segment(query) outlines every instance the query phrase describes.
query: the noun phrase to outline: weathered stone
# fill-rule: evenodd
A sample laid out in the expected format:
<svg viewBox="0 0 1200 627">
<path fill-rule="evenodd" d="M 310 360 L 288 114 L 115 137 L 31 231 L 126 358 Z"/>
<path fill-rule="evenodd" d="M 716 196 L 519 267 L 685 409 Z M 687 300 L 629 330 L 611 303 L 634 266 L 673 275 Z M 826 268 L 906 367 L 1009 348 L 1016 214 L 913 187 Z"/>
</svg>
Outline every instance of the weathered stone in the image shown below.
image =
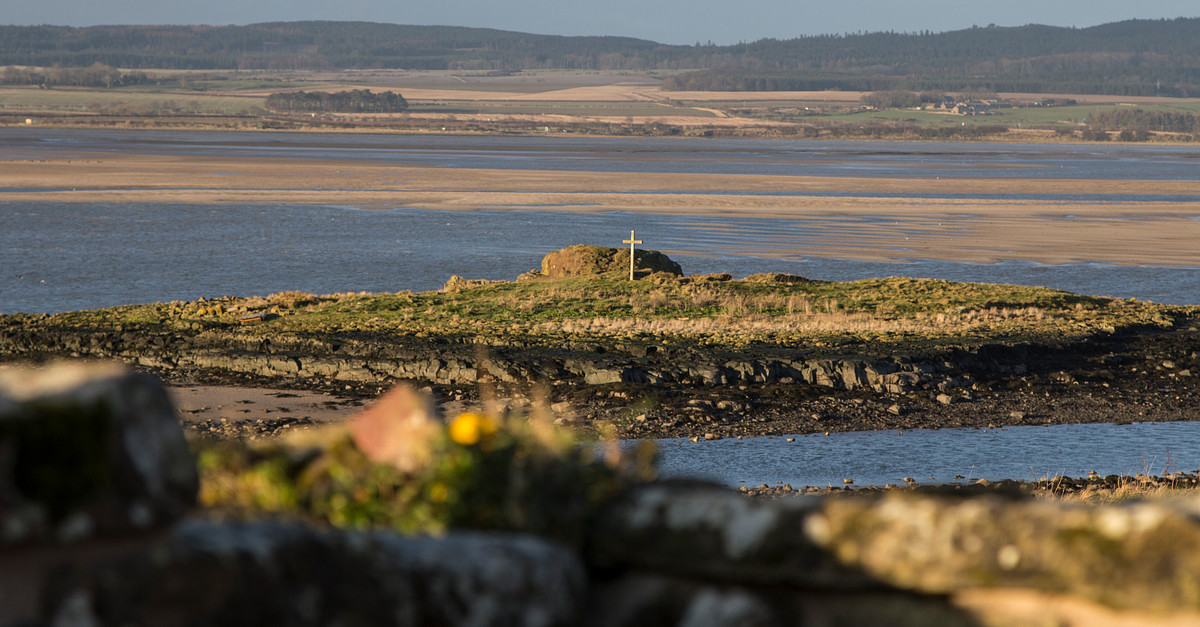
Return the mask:
<svg viewBox="0 0 1200 627">
<path fill-rule="evenodd" d="M 362 533 L 317 530 L 297 524 L 191 522 L 182 525 L 160 546 L 67 575 L 52 583 L 43 606 L 45 624 L 298 625 L 528 625 L 544 627 L 578 624 L 586 579 L 580 561 L 568 550 L 536 538 L 512 535 L 452 534 L 444 538 L 406 537 L 386 532 Z"/>
<path fill-rule="evenodd" d="M 799 275 L 783 273 L 759 273 L 748 276 L 743 280 L 758 283 L 779 283 L 792 284 L 809 282 L 809 279 Z"/>
<path fill-rule="evenodd" d="M 502 281 L 498 281 L 485 279 L 466 279 L 453 274 L 443 286 L 442 291 L 447 292 L 456 292 L 468 289 L 485 286 Z"/>
<path fill-rule="evenodd" d="M 1200 610 L 1200 586 L 1194 573 L 1200 572 L 1200 522 L 1188 508 L 1166 502 L 1094 507 L 1035 501 L 1016 501 L 995 497 L 956 498 L 908 493 L 886 493 L 880 496 L 752 502 L 729 490 L 654 486 L 636 490 L 604 516 L 597 528 L 592 558 L 599 563 L 735 583 L 789 584 L 833 590 L 869 589 L 882 586 L 937 596 L 975 588 L 1024 588 L 1069 595 L 1118 608 L 1135 608 L 1142 611 Z"/>
<path fill-rule="evenodd" d="M 153 377 L 134 373 L 117 364 L 75 362 L 36 368 L 9 367 L 0 371 L 0 546 L 34 540 L 70 540 L 98 533 L 142 529 L 177 518 L 194 504 L 197 488 L 197 473 L 176 414 L 162 383 Z"/>
<path fill-rule="evenodd" d="M 584 379 L 586 384 L 593 385 L 620 383 L 625 380 L 623 370 L 604 368 L 597 368 L 586 373 Z"/>
<path fill-rule="evenodd" d="M 594 276 L 611 272 L 628 272 L 629 264 L 629 250 L 585 245 L 576 245 L 550 252 L 542 259 L 541 274 L 550 277 Z M 675 275 L 682 275 L 681 266 L 659 251 L 638 249 L 635 254 L 635 266 L 638 271 L 651 273 L 664 272 Z"/>
<path fill-rule="evenodd" d="M 621 565 L 660 573 L 750 584 L 816 584 L 830 588 L 860 588 L 871 584 L 870 579 L 839 565 L 801 531 L 805 521 L 820 505 L 820 501 L 799 499 L 759 503 L 727 490 L 707 487 L 688 487 L 659 484 L 636 489 L 601 517 L 594 532 L 591 559 L 602 566 Z"/>
</svg>

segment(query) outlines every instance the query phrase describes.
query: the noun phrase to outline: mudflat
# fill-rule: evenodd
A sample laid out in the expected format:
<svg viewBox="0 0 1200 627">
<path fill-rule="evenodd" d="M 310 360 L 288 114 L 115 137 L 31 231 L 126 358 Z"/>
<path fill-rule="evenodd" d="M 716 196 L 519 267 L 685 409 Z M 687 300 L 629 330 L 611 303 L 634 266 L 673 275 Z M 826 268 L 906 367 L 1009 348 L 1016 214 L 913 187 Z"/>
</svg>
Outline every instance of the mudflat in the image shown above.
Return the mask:
<svg viewBox="0 0 1200 627">
<path fill-rule="evenodd" d="M 1111 264 L 1200 266 L 1200 202 L 1137 200 L 1138 195 L 1200 195 L 1200 181 L 1176 181 L 1003 178 L 868 178 L 722 174 L 630 173 L 436 168 L 413 164 L 360 161 L 98 153 L 73 155 L 69 160 L 50 152 L 2 162 L 0 181 L 4 201 L 293 204 L 349 205 L 369 209 L 405 207 L 444 210 L 541 210 L 595 212 L 616 211 L 703 216 L 717 215 L 790 219 L 807 227 L 787 251 L 759 251 L 765 255 L 803 250 L 806 255 L 866 260 L 932 259 L 987 263 L 1004 260 L 1024 260 L 1045 263 L 1099 262 Z M 1100 203 L 1070 199 L 1070 195 L 1116 194 L 1128 198 Z M 1029 200 L 1039 194 L 1058 194 L 1063 200 Z M 961 193 L 988 198 L 953 198 Z M 714 228 L 698 222 L 693 228 Z"/>
</svg>

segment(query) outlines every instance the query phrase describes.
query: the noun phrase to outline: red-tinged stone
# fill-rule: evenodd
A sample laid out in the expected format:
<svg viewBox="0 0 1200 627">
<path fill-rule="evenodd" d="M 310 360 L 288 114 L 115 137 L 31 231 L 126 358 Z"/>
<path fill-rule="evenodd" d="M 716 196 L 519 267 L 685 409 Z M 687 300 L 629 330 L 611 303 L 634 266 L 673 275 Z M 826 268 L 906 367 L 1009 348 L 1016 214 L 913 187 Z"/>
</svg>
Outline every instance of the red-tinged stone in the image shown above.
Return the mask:
<svg viewBox="0 0 1200 627">
<path fill-rule="evenodd" d="M 403 472 L 413 472 L 426 466 L 432 460 L 432 442 L 443 426 L 430 397 L 406 384 L 399 384 L 355 417 L 350 424 L 350 429 L 355 445 L 376 463 L 391 465 Z"/>
</svg>

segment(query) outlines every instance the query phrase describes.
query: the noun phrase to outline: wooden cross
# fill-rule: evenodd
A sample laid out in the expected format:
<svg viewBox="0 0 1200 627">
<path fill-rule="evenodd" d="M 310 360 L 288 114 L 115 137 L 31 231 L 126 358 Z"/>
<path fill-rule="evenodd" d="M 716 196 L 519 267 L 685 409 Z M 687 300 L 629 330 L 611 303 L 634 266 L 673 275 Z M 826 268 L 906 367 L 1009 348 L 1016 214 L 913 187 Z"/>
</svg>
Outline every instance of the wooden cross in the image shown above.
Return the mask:
<svg viewBox="0 0 1200 627">
<path fill-rule="evenodd" d="M 629 240 L 623 240 L 623 243 L 627 243 L 630 244 L 630 281 L 634 280 L 634 245 L 637 244 L 643 243 L 642 241 L 635 238 L 635 231 L 631 229 L 631 234 Z"/>
</svg>

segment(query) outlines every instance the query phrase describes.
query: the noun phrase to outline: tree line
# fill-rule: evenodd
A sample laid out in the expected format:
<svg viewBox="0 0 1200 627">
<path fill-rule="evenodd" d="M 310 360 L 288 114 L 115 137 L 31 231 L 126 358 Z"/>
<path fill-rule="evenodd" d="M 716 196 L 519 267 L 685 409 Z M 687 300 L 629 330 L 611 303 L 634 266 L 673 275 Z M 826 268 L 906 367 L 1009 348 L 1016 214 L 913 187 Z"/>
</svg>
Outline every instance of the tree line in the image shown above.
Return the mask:
<svg viewBox="0 0 1200 627">
<path fill-rule="evenodd" d="M 1087 28 L 1064 28 L 1034 25 L 1007 28 L 981 27 L 938 33 L 861 33 L 761 40 L 733 45 L 668 45 L 626 37 L 565 37 L 476 28 L 395 25 L 363 22 L 281 22 L 234 26 L 100 26 L 81 28 L 54 26 L 0 26 L 0 65 L 88 67 L 98 62 L 112 67 L 204 70 L 381 68 L 514 71 L 533 69 L 687 71 L 667 79 L 667 87 L 682 90 L 755 90 L 956 91 L 967 90 L 1105 93 L 1124 95 L 1200 96 L 1200 17 L 1169 20 L 1131 20 Z"/>
<path fill-rule="evenodd" d="M 396 113 L 408 109 L 408 102 L 398 93 L 390 91 L 374 93 L 364 89 L 330 93 L 326 92 L 279 92 L 270 94 L 264 103 L 268 109 L 276 111 L 311 113 L 321 112 L 356 113 Z"/>
<path fill-rule="evenodd" d="M 148 79 L 147 73 L 139 71 L 125 72 L 99 62 L 86 67 L 65 67 L 57 66 L 45 69 L 6 66 L 0 76 L 0 84 L 18 85 L 53 86 L 114 87 L 147 83 Z"/>
<path fill-rule="evenodd" d="M 1090 114 L 1086 117 L 1086 122 L 1091 129 L 1102 131 L 1150 131 L 1188 133 L 1200 133 L 1200 115 L 1187 112 L 1157 111 L 1148 111 L 1137 108 L 1119 108 Z"/>
</svg>

